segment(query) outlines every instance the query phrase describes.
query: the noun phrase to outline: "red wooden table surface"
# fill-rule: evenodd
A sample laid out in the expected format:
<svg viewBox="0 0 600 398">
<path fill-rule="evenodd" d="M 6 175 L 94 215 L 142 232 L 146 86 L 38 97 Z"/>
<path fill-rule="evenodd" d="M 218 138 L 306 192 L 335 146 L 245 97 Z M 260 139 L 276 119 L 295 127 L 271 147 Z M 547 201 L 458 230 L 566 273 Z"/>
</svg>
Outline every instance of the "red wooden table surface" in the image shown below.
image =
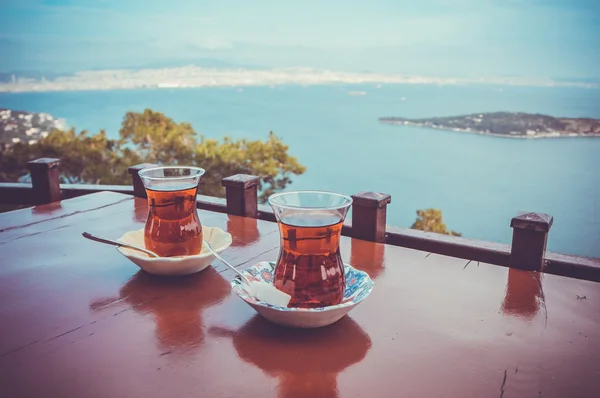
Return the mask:
<svg viewBox="0 0 600 398">
<path fill-rule="evenodd" d="M 369 273 L 377 285 L 369 298 L 338 323 L 318 330 L 292 330 L 269 324 L 232 292 L 228 283 L 235 275 L 217 262 L 199 274 L 174 278 L 149 276 L 111 247 L 82 239 L 83 230 L 116 239 L 129 230 L 143 228 L 147 201 L 116 193 L 100 193 L 0 215 L 0 397 L 455 397 L 600 397 L 600 283 L 520 271 L 443 256 L 347 238 L 342 238 L 342 257 L 352 265 Z M 242 269 L 261 260 L 275 260 L 278 254 L 279 236 L 276 223 L 199 211 L 203 225 L 220 227 L 233 234 L 233 243 L 222 256 Z"/>
</svg>

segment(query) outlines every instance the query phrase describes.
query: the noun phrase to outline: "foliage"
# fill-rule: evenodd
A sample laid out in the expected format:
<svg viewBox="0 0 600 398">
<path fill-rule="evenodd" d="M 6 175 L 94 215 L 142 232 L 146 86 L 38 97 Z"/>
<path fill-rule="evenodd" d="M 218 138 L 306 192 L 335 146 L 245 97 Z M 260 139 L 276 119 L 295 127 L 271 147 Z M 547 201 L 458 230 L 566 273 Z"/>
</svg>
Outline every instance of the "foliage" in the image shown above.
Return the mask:
<svg viewBox="0 0 600 398">
<path fill-rule="evenodd" d="M 130 149 L 121 149 L 117 140 L 108 139 L 102 130 L 97 134 L 91 135 L 86 131 L 77 133 L 72 129 L 67 131 L 54 130 L 47 137 L 32 145 L 25 143 L 18 143 L 7 152 L 0 155 L 0 179 L 4 181 L 14 181 L 27 174 L 26 163 L 30 160 L 43 157 L 61 158 L 61 175 L 63 182 L 76 183 L 111 184 L 126 184 L 131 182 L 127 174 L 128 165 L 139 163 L 140 159 Z"/>
<path fill-rule="evenodd" d="M 127 170 L 129 166 L 142 163 L 192 165 L 204 168 L 206 173 L 201 182 L 199 192 L 207 195 L 224 196 L 224 189 L 221 185 L 221 178 L 240 173 L 257 175 L 261 177 L 261 200 L 265 200 L 268 195 L 285 187 L 292 182 L 291 176 L 304 173 L 305 169 L 296 159 L 288 154 L 288 146 L 271 132 L 266 141 L 236 140 L 226 137 L 222 141 L 201 137 L 197 140 L 196 133 L 189 123 L 178 123 L 161 113 L 147 109 L 142 113 L 128 112 L 123 119 L 119 140 L 108 139 L 104 130 L 92 136 L 85 131 L 78 133 L 73 129 L 67 131 L 55 130 L 36 144 L 16 144 L 10 150 L 0 154 L 0 181 L 15 181 L 27 173 L 25 166 L 27 161 L 42 157 L 55 157 L 61 159 L 61 175 L 64 181 L 74 183 L 115 184 L 130 184 L 131 180 Z"/>
<path fill-rule="evenodd" d="M 420 230 L 428 232 L 433 232 L 448 235 L 457 236 L 461 236 L 461 234 L 454 231 L 448 230 L 446 226 L 443 222 L 442 214 L 441 210 L 437 209 L 429 208 L 430 209 L 417 210 L 417 217 L 416 221 L 412 224 L 411 228 Z"/>
</svg>

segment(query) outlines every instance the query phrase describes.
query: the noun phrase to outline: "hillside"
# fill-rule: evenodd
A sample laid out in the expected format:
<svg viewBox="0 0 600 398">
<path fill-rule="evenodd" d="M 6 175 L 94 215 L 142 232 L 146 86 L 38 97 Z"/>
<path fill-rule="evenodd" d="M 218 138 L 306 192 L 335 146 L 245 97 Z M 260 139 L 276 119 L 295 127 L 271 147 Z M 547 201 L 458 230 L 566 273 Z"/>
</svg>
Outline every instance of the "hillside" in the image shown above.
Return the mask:
<svg viewBox="0 0 600 398">
<path fill-rule="evenodd" d="M 5 149 L 16 143 L 23 142 L 32 144 L 45 137 L 55 128 L 62 129 L 66 128 L 66 124 L 63 120 L 54 118 L 52 115 L 45 113 L 34 113 L 4 109 L 0 108 L 0 146 Z"/>
<path fill-rule="evenodd" d="M 600 119 L 584 118 L 564 118 L 538 114 L 499 112 L 483 113 L 446 117 L 440 117 L 421 119 L 413 119 L 398 117 L 383 117 L 378 120 L 383 123 L 396 124 L 465 132 L 469 132 L 490 135 L 520 138 L 558 137 L 575 137 L 579 136 L 600 137 Z"/>
</svg>

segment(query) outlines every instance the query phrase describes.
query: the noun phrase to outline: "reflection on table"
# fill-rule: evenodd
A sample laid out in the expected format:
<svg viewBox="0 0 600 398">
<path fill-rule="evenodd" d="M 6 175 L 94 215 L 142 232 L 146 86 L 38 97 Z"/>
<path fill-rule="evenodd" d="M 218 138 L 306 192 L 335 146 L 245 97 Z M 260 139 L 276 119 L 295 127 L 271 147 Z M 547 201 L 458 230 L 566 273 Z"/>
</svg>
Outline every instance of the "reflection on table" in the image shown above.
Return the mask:
<svg viewBox="0 0 600 398">
<path fill-rule="evenodd" d="M 182 354 L 194 352 L 204 341 L 202 314 L 203 310 L 216 305 L 225 299 L 231 292 L 229 283 L 211 267 L 192 275 L 180 277 L 162 277 L 149 274 L 143 271 L 139 271 L 120 289 L 118 297 L 112 297 L 93 300 L 90 305 L 91 311 L 101 311 L 110 306 L 123 302 L 129 304 L 134 311 L 144 314 L 151 313 L 156 324 L 155 331 L 158 345 L 160 349 Z"/>
<path fill-rule="evenodd" d="M 505 297 L 501 307 L 502 312 L 506 315 L 511 316 L 515 316 L 530 320 L 534 318 L 538 313 L 540 308 L 540 304 L 544 305 L 544 299 L 542 285 L 541 272 L 525 271 L 509 268 Z"/>
<path fill-rule="evenodd" d="M 384 269 L 385 249 L 385 245 L 366 241 L 358 239 L 352 239 L 350 251 L 350 265 L 367 273 L 372 279 L 376 279 L 381 274 Z"/>
<path fill-rule="evenodd" d="M 231 338 L 239 357 L 246 362 L 258 367 L 266 374 L 279 380 L 278 394 L 279 398 L 300 397 L 338 397 L 337 376 L 348 367 L 362 360 L 371 346 L 371 339 L 356 322 L 347 316 L 330 326 L 317 329 L 295 329 L 279 327 L 257 315 L 236 331 L 217 327 L 210 328 L 209 333 L 223 337 Z"/>
</svg>

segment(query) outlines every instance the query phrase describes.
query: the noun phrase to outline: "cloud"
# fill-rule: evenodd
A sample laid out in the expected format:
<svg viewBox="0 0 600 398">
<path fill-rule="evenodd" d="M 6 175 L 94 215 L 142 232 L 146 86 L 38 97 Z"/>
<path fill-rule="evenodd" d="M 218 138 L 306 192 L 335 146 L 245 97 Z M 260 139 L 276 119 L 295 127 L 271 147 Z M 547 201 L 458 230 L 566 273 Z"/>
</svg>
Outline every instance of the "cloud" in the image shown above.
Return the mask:
<svg viewBox="0 0 600 398">
<path fill-rule="evenodd" d="M 593 11 L 600 12 L 600 1 L 596 0 L 493 0 L 492 3 L 499 6 L 518 8 L 524 9 L 529 7 L 544 8 L 552 8 L 567 9 L 571 11 Z"/>
<path fill-rule="evenodd" d="M 208 38 L 200 41 L 199 46 L 204 49 L 212 50 L 216 50 L 229 49 L 233 48 L 233 44 L 230 41 L 222 39 L 216 38 Z"/>
<path fill-rule="evenodd" d="M 13 55 L 0 60 L 0 70 L 8 63 L 24 65 L 72 65 L 77 68 L 92 64 L 111 65 L 185 60 L 195 57 L 217 58 L 222 61 L 267 65 L 335 67 L 339 69 L 370 69 L 376 71 L 431 70 L 438 74 L 489 70 L 490 74 L 529 68 L 540 73 L 563 67 L 564 73 L 596 69 L 600 59 L 600 13 L 581 10 L 598 10 L 600 0 L 421 0 L 417 2 L 402 2 L 391 0 L 375 0 L 348 5 L 346 0 L 287 2 L 247 2 L 243 0 L 171 0 L 162 2 L 146 0 L 28 0 L 8 1 L 0 13 L 0 36 L 15 42 L 0 44 Z"/>
</svg>

